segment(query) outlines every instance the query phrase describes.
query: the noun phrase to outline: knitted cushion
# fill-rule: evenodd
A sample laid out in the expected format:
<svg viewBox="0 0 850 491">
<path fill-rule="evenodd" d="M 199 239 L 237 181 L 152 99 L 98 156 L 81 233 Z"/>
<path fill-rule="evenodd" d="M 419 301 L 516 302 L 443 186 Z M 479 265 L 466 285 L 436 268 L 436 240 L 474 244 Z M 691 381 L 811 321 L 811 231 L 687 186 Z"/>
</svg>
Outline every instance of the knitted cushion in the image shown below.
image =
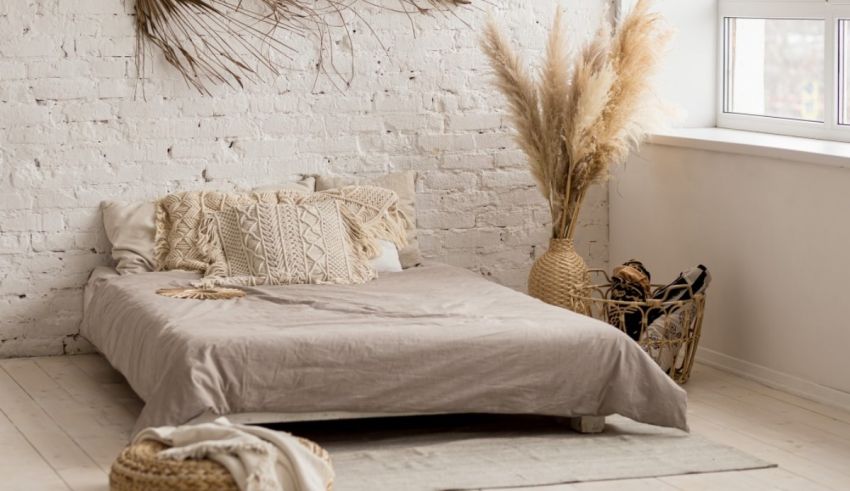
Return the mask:
<svg viewBox="0 0 850 491">
<path fill-rule="evenodd" d="M 293 202 L 305 194 L 293 189 L 285 189 L 275 192 L 241 194 L 203 191 L 185 192 L 169 195 L 159 200 L 156 205 L 155 257 L 157 270 L 168 270 L 179 269 L 204 272 L 213 260 L 199 246 L 199 229 L 205 213 L 225 211 L 235 206 L 256 203 L 277 203 Z"/>
<path fill-rule="evenodd" d="M 399 195 L 391 190 L 385 188 L 373 186 L 346 186 L 344 187 L 317 192 L 300 200 L 301 204 L 313 204 L 329 200 L 339 201 L 348 211 L 360 221 L 364 233 L 360 245 L 369 258 L 376 258 L 380 253 L 379 240 L 384 240 L 394 243 L 399 250 L 408 245 L 406 229 L 410 226 L 410 220 L 401 208 Z"/>
<path fill-rule="evenodd" d="M 407 268 L 419 265 L 422 261 L 422 256 L 419 248 L 417 236 L 415 202 L 416 191 L 415 186 L 416 175 L 415 171 L 406 171 L 404 172 L 395 172 L 372 178 L 363 178 L 323 175 L 318 176 L 316 180 L 316 191 L 323 191 L 351 185 L 368 185 L 388 189 L 395 192 L 398 196 L 399 201 L 398 208 L 406 217 L 406 245 L 398 245 L 399 253 L 403 267 Z"/>
<path fill-rule="evenodd" d="M 367 256 L 359 245 L 364 239 L 361 223 L 338 200 L 326 199 L 310 204 L 279 204 L 258 203 L 233 207 L 221 212 L 211 214 L 205 219 L 203 231 L 204 245 L 213 261 L 203 281 L 203 285 L 319 284 L 326 283 L 349 284 L 363 283 L 375 277 L 375 273 L 369 264 Z"/>
</svg>

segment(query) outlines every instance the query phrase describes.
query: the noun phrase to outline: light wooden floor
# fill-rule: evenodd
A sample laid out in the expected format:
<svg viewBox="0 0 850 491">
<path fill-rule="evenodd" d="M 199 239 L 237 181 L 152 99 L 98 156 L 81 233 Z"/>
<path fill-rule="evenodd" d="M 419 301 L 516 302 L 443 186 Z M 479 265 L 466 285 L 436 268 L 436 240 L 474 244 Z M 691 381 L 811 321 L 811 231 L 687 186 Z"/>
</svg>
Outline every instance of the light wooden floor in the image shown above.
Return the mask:
<svg viewBox="0 0 850 491">
<path fill-rule="evenodd" d="M 0 360 L 0 490 L 106 490 L 109 465 L 126 442 L 141 404 L 119 375 L 98 355 Z M 703 366 L 698 366 L 687 388 L 690 395 L 690 421 L 693 431 L 715 441 L 733 446 L 767 461 L 780 464 L 774 469 L 680 476 L 663 478 L 589 483 L 532 489 L 539 491 L 590 490 L 735 490 L 772 489 L 791 490 L 850 489 L 850 413 L 821 405 Z"/>
</svg>

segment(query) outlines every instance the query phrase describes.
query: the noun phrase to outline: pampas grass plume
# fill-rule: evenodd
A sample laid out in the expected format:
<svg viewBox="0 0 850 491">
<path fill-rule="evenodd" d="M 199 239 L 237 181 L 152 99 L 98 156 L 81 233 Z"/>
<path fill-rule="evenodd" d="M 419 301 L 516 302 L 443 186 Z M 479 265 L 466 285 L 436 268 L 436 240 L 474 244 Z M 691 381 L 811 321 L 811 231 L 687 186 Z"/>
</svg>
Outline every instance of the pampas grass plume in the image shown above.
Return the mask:
<svg viewBox="0 0 850 491">
<path fill-rule="evenodd" d="M 557 238 L 572 238 L 582 203 L 590 185 L 607 180 L 610 166 L 624 162 L 632 148 L 636 147 L 657 124 L 663 115 L 663 106 L 652 93 L 652 77 L 659 65 L 671 32 L 664 24 L 662 16 L 651 11 L 651 0 L 639 0 L 633 9 L 620 20 L 614 30 L 604 21 L 594 37 L 575 54 L 569 50 L 560 9 L 556 11 L 539 77 L 532 77 L 492 18 L 485 28 L 481 46 L 492 65 L 495 86 L 506 96 L 511 120 L 516 129 L 516 140 L 528 157 L 531 173 L 549 204 L 553 222 L 552 237 Z"/>
</svg>

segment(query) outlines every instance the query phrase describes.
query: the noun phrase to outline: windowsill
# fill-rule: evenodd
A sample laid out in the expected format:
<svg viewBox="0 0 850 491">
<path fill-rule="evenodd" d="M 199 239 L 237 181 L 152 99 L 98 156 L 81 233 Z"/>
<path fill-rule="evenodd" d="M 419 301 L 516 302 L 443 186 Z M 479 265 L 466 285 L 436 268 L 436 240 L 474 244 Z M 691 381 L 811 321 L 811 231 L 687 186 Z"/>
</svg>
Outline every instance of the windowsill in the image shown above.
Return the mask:
<svg viewBox="0 0 850 491">
<path fill-rule="evenodd" d="M 850 143 L 803 138 L 718 128 L 679 128 L 651 135 L 648 142 L 652 144 L 696 149 L 700 150 L 753 156 L 799 162 L 803 162 L 845 168 L 850 168 Z"/>
</svg>

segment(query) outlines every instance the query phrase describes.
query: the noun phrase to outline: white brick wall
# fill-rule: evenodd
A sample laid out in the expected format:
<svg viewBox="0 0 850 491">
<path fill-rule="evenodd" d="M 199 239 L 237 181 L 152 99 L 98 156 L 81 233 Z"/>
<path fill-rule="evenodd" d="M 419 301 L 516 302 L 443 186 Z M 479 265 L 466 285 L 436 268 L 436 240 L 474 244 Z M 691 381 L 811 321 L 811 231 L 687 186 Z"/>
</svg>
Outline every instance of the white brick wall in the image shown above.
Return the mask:
<svg viewBox="0 0 850 491">
<path fill-rule="evenodd" d="M 213 97 L 203 97 L 185 86 L 177 74 L 154 55 L 149 80 L 136 91 L 132 0 L 3 0 L 0 4 L 0 356 L 57 354 L 91 349 L 78 335 L 83 285 L 93 267 L 110 263 L 97 205 L 104 199 L 138 200 L 201 186 L 226 189 L 281 181 L 302 173 L 376 174 L 395 169 L 419 170 L 418 199 L 422 244 L 427 256 L 478 271 L 508 286 L 523 288 L 532 259 L 545 249 L 547 212 L 525 169 L 525 159 L 512 143 L 500 96 L 487 85 L 486 64 L 477 46 L 481 24 L 491 9 L 530 55 L 540 54 L 556 0 L 500 0 L 458 13 L 463 21 L 449 16 L 415 17 L 415 35 L 406 16 L 367 9 L 366 16 L 388 50 L 386 54 L 361 22 L 355 19 L 356 73 L 352 86 L 340 93 L 322 78 L 314 91 L 313 52 L 310 43 L 299 43 L 304 53 L 293 61 L 294 69 L 275 80 L 240 91 L 216 88 Z M 578 237 L 581 251 L 593 265 L 607 263 L 607 198 L 602 190 L 589 201 Z M 600 15 L 602 0 L 561 0 L 578 35 L 585 35 Z"/>
</svg>

